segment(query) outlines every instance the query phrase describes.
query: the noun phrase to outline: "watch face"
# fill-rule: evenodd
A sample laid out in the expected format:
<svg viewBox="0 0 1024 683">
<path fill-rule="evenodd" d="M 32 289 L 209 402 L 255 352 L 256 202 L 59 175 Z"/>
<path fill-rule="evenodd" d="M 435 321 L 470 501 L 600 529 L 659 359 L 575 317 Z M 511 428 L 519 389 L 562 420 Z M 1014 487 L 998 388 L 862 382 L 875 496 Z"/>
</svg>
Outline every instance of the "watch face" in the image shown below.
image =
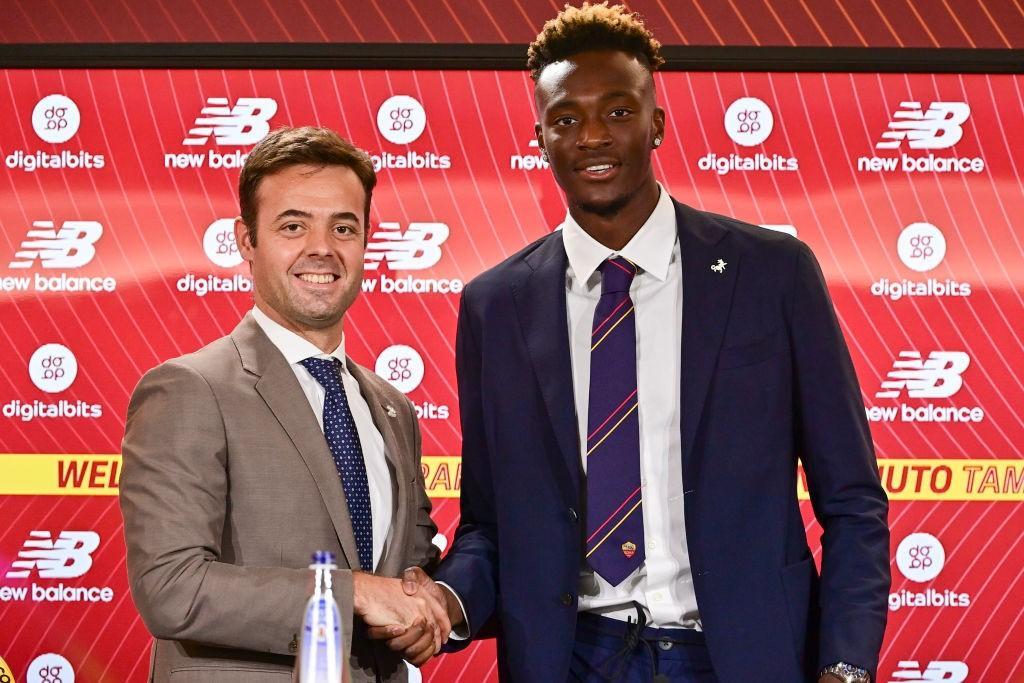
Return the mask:
<svg viewBox="0 0 1024 683">
<path fill-rule="evenodd" d="M 845 683 L 870 683 L 870 675 L 866 670 L 841 662 L 823 669 L 822 674 L 831 674 L 837 677 Z"/>
</svg>

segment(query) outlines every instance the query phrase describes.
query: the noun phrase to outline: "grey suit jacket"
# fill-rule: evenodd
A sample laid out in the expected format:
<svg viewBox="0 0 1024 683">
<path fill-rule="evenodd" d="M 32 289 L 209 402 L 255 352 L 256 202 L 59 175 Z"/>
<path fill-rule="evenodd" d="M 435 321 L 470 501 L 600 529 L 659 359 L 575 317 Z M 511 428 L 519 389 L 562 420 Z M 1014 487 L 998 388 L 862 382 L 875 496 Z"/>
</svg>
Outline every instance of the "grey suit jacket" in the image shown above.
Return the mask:
<svg viewBox="0 0 1024 683">
<path fill-rule="evenodd" d="M 353 681 L 405 681 L 405 664 L 382 644 L 363 638 L 361 621 L 353 619 L 351 570 L 358 567 L 357 551 L 341 483 L 321 428 L 289 364 L 248 314 L 231 334 L 195 352 L 163 363 L 143 376 L 129 403 L 120 489 L 131 593 L 144 622 L 155 637 L 149 680 L 183 682 L 290 681 L 305 604 L 312 590 L 312 574 L 307 567 L 313 550 L 322 549 L 336 553 L 340 569 L 334 574 L 334 590 L 342 615 Z M 392 532 L 377 573 L 392 577 L 411 564 L 432 568 L 438 554 L 431 541 L 436 532 L 420 469 L 420 433 L 412 403 L 382 379 L 348 360 L 348 368 L 357 381 L 383 439 L 393 487 Z"/>
</svg>

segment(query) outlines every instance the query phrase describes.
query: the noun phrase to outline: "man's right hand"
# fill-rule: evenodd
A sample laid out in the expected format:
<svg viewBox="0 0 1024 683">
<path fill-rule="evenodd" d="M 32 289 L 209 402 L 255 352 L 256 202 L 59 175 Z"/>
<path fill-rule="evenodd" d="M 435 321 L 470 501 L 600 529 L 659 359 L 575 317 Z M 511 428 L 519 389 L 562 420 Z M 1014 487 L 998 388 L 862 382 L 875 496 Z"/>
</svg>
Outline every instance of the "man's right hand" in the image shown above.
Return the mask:
<svg viewBox="0 0 1024 683">
<path fill-rule="evenodd" d="M 353 610 L 369 627 L 369 635 L 373 638 L 388 638 L 391 649 L 398 651 L 413 665 L 420 666 L 436 654 L 447 640 L 451 630 L 451 626 L 446 607 L 425 591 L 411 596 L 403 592 L 402 580 L 382 577 L 362 572 L 353 572 Z"/>
<path fill-rule="evenodd" d="M 451 626 L 455 629 L 465 623 L 465 618 L 462 607 L 455 595 L 447 588 L 433 581 L 421 567 L 410 567 L 403 571 L 402 578 L 403 589 L 406 594 L 411 596 L 423 591 L 432 596 L 441 604 L 445 606 Z"/>
</svg>

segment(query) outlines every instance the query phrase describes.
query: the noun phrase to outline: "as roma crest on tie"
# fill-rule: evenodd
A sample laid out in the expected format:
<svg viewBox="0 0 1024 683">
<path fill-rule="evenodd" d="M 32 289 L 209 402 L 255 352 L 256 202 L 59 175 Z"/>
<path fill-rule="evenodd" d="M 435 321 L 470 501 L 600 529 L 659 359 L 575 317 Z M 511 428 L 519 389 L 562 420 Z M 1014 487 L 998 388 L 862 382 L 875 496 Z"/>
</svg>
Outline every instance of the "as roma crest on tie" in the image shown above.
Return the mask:
<svg viewBox="0 0 1024 683">
<path fill-rule="evenodd" d="M 636 551 L 636 546 L 633 542 L 627 541 L 621 545 L 621 549 L 623 554 L 627 559 L 631 559 L 635 555 Z"/>
</svg>

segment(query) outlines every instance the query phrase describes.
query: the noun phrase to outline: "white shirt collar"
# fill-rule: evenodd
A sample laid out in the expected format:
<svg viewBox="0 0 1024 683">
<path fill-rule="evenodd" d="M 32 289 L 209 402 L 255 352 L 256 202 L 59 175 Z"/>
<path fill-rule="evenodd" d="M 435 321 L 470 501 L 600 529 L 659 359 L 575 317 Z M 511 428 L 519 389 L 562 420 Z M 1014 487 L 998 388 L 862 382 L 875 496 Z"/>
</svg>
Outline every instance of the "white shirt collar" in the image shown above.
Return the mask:
<svg viewBox="0 0 1024 683">
<path fill-rule="evenodd" d="M 563 232 L 563 241 L 572 273 L 578 282 L 586 283 L 602 263 L 613 255 L 620 255 L 638 265 L 645 272 L 662 281 L 666 279 L 677 235 L 675 208 L 670 196 L 659 183 L 659 200 L 651 215 L 626 246 L 617 252 L 603 245 L 592 237 L 568 214 L 560 227 Z"/>
<path fill-rule="evenodd" d="M 310 357 L 327 358 L 335 358 L 341 361 L 342 370 L 346 371 L 344 344 L 344 336 L 338 346 L 331 354 L 326 354 L 309 341 L 274 321 L 257 307 L 255 305 L 251 311 L 253 318 L 270 340 L 281 352 L 289 364 L 297 364 Z"/>
</svg>

